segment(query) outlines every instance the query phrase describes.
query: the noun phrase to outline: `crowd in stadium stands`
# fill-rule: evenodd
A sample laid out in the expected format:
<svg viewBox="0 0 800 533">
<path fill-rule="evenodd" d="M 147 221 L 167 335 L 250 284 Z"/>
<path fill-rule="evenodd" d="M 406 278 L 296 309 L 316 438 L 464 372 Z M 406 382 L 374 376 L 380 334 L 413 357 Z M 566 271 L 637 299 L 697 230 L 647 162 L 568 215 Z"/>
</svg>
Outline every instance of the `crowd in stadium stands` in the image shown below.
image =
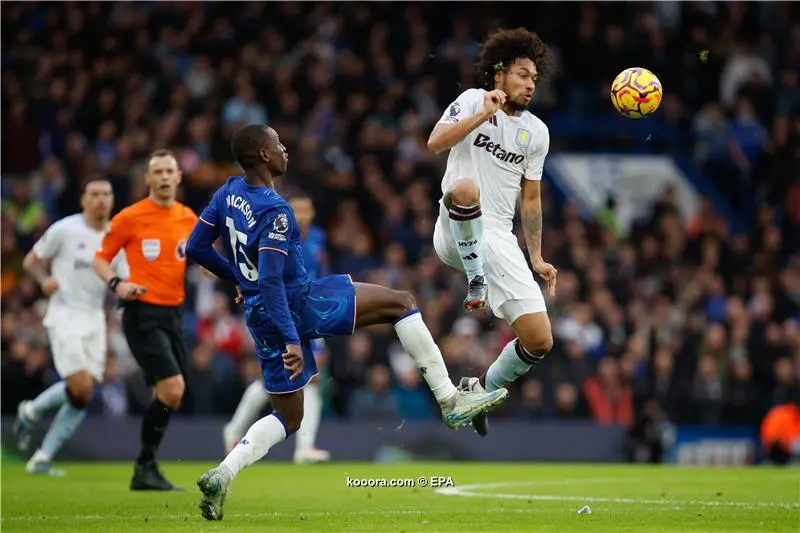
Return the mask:
<svg viewBox="0 0 800 533">
<path fill-rule="evenodd" d="M 444 159 L 426 152 L 426 137 L 448 103 L 476 81 L 472 68 L 483 37 L 491 27 L 524 25 L 539 32 L 552 48 L 557 67 L 553 77 L 538 84 L 533 110 L 545 120 L 571 113 L 580 118 L 609 113 L 608 87 L 615 74 L 628 66 L 644 66 L 659 74 L 666 96 L 654 122 L 677 133 L 684 150 L 748 221 L 749 232 L 735 234 L 707 200 L 693 222 L 679 217 L 670 189 L 625 239 L 609 225 L 581 219 L 575 206 L 546 195 L 543 253 L 559 270 L 557 295 L 548 302 L 556 342 L 552 354 L 512 390 L 513 398 L 496 416 L 528 419 L 585 419 L 624 424 L 645 440 L 658 422 L 757 425 L 769 407 L 790 400 L 800 384 L 800 29 L 793 3 L 631 3 L 621 10 L 590 3 L 470 3 L 455 8 L 449 3 L 95 3 L 4 3 L 2 21 L 2 406 L 5 413 L 55 379 L 40 319 L 45 304 L 38 286 L 21 271 L 22 258 L 50 222 L 77 211 L 81 179 L 100 171 L 113 182 L 117 210 L 145 195 L 142 157 L 155 148 L 175 149 L 185 176 L 181 199 L 199 213 L 216 187 L 234 173 L 228 147 L 229 134 L 242 124 L 268 122 L 278 130 L 292 155 L 285 187 L 298 187 L 313 196 L 318 225 L 328 233 L 329 271 L 352 273 L 355 278 L 412 290 L 455 378 L 482 373 L 513 333 L 503 322 L 461 310 L 466 280 L 443 265 L 432 250 L 432 232 Z M 359 419 L 427 419 L 438 415 L 416 369 L 387 326 L 328 341 L 324 374 L 326 416 Z M 229 289 L 191 269 L 185 322 L 192 349 L 184 413 L 230 414 L 245 386 L 260 375 L 252 344 Z M 108 301 L 112 357 L 93 409 L 107 417 L 139 412 L 149 396 L 120 331 L 118 314 Z M 576 139 L 554 131 L 550 150 L 603 149 L 605 140 Z"/>
</svg>

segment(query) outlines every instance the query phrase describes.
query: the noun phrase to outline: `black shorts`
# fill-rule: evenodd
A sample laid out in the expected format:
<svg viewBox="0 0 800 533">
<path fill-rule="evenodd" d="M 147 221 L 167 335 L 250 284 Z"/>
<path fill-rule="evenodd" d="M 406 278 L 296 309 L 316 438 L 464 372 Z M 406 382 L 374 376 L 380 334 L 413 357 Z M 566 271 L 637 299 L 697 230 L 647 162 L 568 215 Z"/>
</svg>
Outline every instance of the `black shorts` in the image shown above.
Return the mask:
<svg viewBox="0 0 800 533">
<path fill-rule="evenodd" d="M 154 385 L 160 381 L 171 377 L 184 374 L 188 358 L 188 353 L 182 323 L 181 308 L 161 306 L 135 301 L 124 302 L 122 322 L 123 330 L 132 353 L 143 372 L 148 385 Z"/>
</svg>

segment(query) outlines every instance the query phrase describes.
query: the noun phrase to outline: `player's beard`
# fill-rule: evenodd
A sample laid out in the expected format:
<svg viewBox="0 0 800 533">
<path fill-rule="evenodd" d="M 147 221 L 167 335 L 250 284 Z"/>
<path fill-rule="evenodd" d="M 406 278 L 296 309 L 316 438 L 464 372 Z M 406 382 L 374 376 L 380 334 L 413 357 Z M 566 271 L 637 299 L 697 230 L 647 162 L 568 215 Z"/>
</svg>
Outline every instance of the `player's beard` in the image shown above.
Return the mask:
<svg viewBox="0 0 800 533">
<path fill-rule="evenodd" d="M 523 111 L 528 108 L 529 102 L 525 102 L 525 101 L 521 96 L 518 100 L 510 99 L 507 100 L 507 104 L 513 112 Z"/>
</svg>

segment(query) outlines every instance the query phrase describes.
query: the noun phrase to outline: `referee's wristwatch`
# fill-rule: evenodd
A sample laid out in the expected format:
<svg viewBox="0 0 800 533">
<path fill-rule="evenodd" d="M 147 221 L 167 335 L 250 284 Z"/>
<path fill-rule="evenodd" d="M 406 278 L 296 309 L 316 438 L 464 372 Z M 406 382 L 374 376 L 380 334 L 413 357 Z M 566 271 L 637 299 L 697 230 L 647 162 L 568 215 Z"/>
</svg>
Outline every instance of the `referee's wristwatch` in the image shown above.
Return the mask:
<svg viewBox="0 0 800 533">
<path fill-rule="evenodd" d="M 123 281 L 120 277 L 114 276 L 116 277 L 111 278 L 108 283 L 108 286 L 111 291 L 115 293 L 116 287 Z"/>
</svg>

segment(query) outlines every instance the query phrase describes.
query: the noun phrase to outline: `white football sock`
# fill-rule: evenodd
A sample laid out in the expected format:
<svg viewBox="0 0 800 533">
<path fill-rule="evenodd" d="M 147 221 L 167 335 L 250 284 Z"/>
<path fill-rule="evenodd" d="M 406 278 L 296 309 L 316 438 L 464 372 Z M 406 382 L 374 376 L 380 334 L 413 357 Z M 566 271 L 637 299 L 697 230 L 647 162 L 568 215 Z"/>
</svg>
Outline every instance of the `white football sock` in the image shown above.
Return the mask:
<svg viewBox="0 0 800 533">
<path fill-rule="evenodd" d="M 236 438 L 241 438 L 247 429 L 259 415 L 269 402 L 269 396 L 260 380 L 254 380 L 246 389 L 231 420 L 225 428 L 232 432 Z"/>
<path fill-rule="evenodd" d="M 540 355 L 530 353 L 518 344 L 518 339 L 514 339 L 505 345 L 498 358 L 489 368 L 486 373 L 485 385 L 485 389 L 490 392 L 506 386 L 527 373 L 533 365 L 544 357 L 544 354 Z"/>
<path fill-rule="evenodd" d="M 302 452 L 314 447 L 320 422 L 323 405 L 319 383 L 312 383 L 306 385 L 303 390 L 304 394 L 304 398 L 303 419 L 300 427 L 296 435 L 296 452 Z"/>
<path fill-rule="evenodd" d="M 86 415 L 86 409 L 79 409 L 70 403 L 66 403 L 62 405 L 47 432 L 40 449 L 46 460 L 51 460 L 61 448 L 64 442 L 70 438 L 84 419 Z"/>
<path fill-rule="evenodd" d="M 68 401 L 66 381 L 60 381 L 50 386 L 27 405 L 26 414 L 32 418 L 37 419 L 50 410 L 60 406 Z"/>
<path fill-rule="evenodd" d="M 394 328 L 404 349 L 415 361 L 426 382 L 433 393 L 437 401 L 441 404 L 453 397 L 457 392 L 456 388 L 449 378 L 448 372 L 440 351 L 423 320 L 419 310 L 414 310 L 394 324 Z"/>
<path fill-rule="evenodd" d="M 451 232 L 456 243 L 467 278 L 471 281 L 475 276 L 484 276 L 483 263 L 480 254 L 480 249 L 483 232 L 483 225 L 480 205 L 466 207 L 464 206 L 452 205 L 449 209 L 449 220 Z"/>
<path fill-rule="evenodd" d="M 231 478 L 236 477 L 241 470 L 253 464 L 265 456 L 271 447 L 286 439 L 286 428 L 283 422 L 275 414 L 270 414 L 254 423 L 236 446 L 222 462 L 220 466 L 225 468 L 229 471 Z"/>
</svg>

